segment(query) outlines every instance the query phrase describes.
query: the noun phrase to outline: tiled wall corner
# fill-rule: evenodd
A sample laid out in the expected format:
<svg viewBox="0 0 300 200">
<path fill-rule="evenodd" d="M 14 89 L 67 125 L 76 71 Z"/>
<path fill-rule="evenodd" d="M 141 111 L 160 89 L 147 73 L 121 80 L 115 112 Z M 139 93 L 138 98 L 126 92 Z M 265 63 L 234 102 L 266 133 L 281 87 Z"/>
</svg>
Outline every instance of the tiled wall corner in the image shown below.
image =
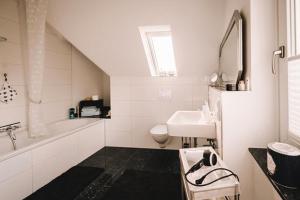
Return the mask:
<svg viewBox="0 0 300 200">
<path fill-rule="evenodd" d="M 149 132 L 150 129 L 157 124 L 166 122 L 173 113 L 178 110 L 195 110 L 199 108 L 207 98 L 208 88 L 204 78 L 190 77 L 174 77 L 170 78 L 152 77 L 117 77 L 113 76 L 111 79 L 111 93 L 112 119 L 108 121 L 106 129 L 106 144 L 110 146 L 125 146 L 151 148 L 160 148 L 153 140 Z M 173 138 L 167 148 L 176 148 L 180 147 L 180 140 Z"/>
</svg>

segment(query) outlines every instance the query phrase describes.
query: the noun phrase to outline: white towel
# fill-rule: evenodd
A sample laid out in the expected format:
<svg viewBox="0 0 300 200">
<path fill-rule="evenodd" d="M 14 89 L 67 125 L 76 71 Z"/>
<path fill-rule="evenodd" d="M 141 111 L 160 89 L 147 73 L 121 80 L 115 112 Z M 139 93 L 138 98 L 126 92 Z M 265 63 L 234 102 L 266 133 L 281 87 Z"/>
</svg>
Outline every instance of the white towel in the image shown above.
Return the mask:
<svg viewBox="0 0 300 200">
<path fill-rule="evenodd" d="M 100 109 L 95 106 L 91 106 L 87 107 L 83 107 L 82 110 L 83 111 L 98 111 L 96 110 Z"/>
<path fill-rule="evenodd" d="M 100 109 L 92 106 L 93 107 L 87 107 L 82 109 L 81 114 L 81 116 L 87 117 L 90 116 L 100 115 L 101 113 Z"/>
</svg>

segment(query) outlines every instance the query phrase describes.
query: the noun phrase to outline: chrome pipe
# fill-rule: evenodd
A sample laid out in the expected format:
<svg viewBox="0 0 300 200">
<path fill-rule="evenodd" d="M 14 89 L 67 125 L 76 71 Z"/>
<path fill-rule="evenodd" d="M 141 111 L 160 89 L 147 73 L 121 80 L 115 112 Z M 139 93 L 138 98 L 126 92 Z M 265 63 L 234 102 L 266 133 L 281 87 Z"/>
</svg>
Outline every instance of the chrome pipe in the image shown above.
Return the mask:
<svg viewBox="0 0 300 200">
<path fill-rule="evenodd" d="M 0 127 L 0 133 L 6 133 L 9 137 L 12 143 L 14 150 L 18 149 L 17 148 L 16 141 L 16 136 L 14 132 L 14 130 L 15 130 L 21 127 L 21 126 L 20 122 L 16 122 L 18 123 L 15 123 L 3 126 Z"/>
<path fill-rule="evenodd" d="M 11 140 L 14 150 L 16 150 L 17 149 L 16 144 L 16 136 L 12 130 L 11 128 L 10 131 L 9 129 L 7 133 Z"/>
</svg>

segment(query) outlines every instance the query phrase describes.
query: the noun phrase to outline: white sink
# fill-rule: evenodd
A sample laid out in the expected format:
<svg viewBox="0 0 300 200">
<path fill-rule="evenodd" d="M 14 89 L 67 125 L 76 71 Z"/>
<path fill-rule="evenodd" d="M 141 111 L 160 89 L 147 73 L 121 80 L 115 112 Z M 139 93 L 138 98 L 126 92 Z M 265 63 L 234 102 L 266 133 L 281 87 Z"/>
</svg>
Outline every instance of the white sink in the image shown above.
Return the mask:
<svg viewBox="0 0 300 200">
<path fill-rule="evenodd" d="M 184 137 L 193 137 L 208 138 L 212 139 L 216 138 L 216 132 L 215 123 L 211 121 L 206 120 L 203 118 L 202 111 L 176 111 L 169 119 L 167 122 L 168 130 L 168 132 L 170 136 Z"/>
</svg>

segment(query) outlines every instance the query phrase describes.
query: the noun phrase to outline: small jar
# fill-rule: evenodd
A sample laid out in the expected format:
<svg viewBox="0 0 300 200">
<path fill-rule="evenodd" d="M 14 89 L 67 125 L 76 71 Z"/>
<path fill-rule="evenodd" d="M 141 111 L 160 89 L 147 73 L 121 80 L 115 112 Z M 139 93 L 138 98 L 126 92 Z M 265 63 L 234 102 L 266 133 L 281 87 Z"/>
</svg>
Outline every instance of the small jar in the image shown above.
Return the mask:
<svg viewBox="0 0 300 200">
<path fill-rule="evenodd" d="M 70 108 L 69 111 L 69 119 L 74 119 L 75 117 L 75 109 L 74 108 Z"/>
<path fill-rule="evenodd" d="M 240 82 L 239 80 L 238 89 L 240 91 L 245 91 L 246 87 L 245 89 L 245 83 L 242 79 Z"/>
</svg>

